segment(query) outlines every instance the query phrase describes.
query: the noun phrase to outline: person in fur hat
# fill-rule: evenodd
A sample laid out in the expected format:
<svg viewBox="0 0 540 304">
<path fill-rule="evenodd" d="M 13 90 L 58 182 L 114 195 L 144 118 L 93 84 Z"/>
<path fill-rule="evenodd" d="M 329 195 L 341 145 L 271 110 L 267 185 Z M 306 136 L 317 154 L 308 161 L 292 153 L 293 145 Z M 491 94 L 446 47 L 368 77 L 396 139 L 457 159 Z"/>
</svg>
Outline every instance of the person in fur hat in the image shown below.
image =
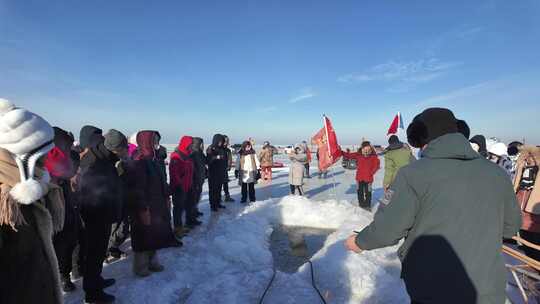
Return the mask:
<svg viewBox="0 0 540 304">
<path fill-rule="evenodd" d="M 58 186 L 49 183 L 50 177 L 43 167 L 44 156 L 54 147 L 54 133 L 52 127 L 40 116 L 21 108 L 4 99 L 0 99 L 0 303 L 35 304 L 33 303 L 54 304 L 63 303 L 57 260 L 52 241 L 53 233 L 62 230 L 64 215 L 64 202 L 61 190 Z"/>
</svg>

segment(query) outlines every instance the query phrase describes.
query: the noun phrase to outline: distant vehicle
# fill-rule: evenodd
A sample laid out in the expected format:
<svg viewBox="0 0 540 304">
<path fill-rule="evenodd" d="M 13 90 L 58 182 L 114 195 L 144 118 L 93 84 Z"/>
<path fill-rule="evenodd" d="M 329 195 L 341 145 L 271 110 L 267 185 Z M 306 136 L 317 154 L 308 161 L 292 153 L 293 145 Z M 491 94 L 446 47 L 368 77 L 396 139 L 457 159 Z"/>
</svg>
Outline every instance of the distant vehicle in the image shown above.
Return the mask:
<svg viewBox="0 0 540 304">
<path fill-rule="evenodd" d="M 342 159 L 342 167 L 346 169 L 353 170 L 355 170 L 357 167 L 357 161 L 354 159 L 348 159 L 344 157 Z"/>
<path fill-rule="evenodd" d="M 286 166 L 282 163 L 280 162 L 274 162 L 273 167 L 274 168 L 282 168 Z"/>
</svg>

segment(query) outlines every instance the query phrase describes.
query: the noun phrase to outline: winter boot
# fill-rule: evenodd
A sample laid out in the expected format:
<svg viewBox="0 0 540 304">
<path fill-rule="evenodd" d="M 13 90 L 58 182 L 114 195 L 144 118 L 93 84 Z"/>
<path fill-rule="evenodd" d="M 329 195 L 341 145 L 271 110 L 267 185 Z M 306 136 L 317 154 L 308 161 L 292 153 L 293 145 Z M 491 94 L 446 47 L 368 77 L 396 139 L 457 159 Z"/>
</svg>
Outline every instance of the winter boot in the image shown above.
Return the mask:
<svg viewBox="0 0 540 304">
<path fill-rule="evenodd" d="M 176 227 L 174 231 L 175 237 L 179 239 L 183 238 L 185 236 L 190 232 L 190 228 L 189 227 L 185 227 L 179 226 L 181 227 Z"/>
<path fill-rule="evenodd" d="M 196 228 L 194 227 L 198 226 L 202 224 L 202 222 L 195 219 L 191 221 L 187 224 L 187 227 L 190 229 Z"/>
<path fill-rule="evenodd" d="M 199 211 L 197 211 L 196 214 L 197 217 L 200 217 L 204 215 L 205 214 Z"/>
<path fill-rule="evenodd" d="M 366 195 L 365 204 L 365 208 L 363 209 L 369 210 L 367 211 L 371 212 L 371 208 L 372 192 L 370 191 L 368 191 Z"/>
<path fill-rule="evenodd" d="M 112 246 L 109 250 L 109 254 L 106 259 L 105 262 L 108 264 L 115 262 L 121 259 L 121 258 L 125 258 L 127 255 L 126 253 L 122 251 L 118 248 L 114 248 Z"/>
<path fill-rule="evenodd" d="M 115 297 L 102 291 L 89 295 L 88 293 L 85 297 L 85 303 L 90 304 L 107 304 L 114 303 L 115 301 Z"/>
<path fill-rule="evenodd" d="M 154 251 L 149 254 L 149 266 L 148 268 L 150 272 L 160 272 L 164 271 L 164 266 L 162 266 L 159 262 L 157 254 L 155 251 Z"/>
<path fill-rule="evenodd" d="M 228 195 L 225 199 L 225 202 L 235 202 L 235 200 L 229 196 Z"/>
<path fill-rule="evenodd" d="M 226 207 L 220 203 L 218 206 L 218 208 L 222 209 L 226 209 Z"/>
<path fill-rule="evenodd" d="M 76 289 L 76 287 L 71 280 L 69 273 L 67 276 L 63 276 L 61 280 L 62 285 L 62 289 L 65 293 L 69 293 L 75 291 Z"/>
<path fill-rule="evenodd" d="M 118 248 L 112 247 L 109 249 L 109 253 L 112 258 L 119 259 L 127 256 L 127 254 Z"/>
<path fill-rule="evenodd" d="M 148 252 L 136 252 L 134 253 L 133 266 L 133 273 L 139 277 L 146 277 L 151 275 L 151 273 L 149 269 L 149 256 Z"/>
<path fill-rule="evenodd" d="M 113 286 L 116 282 L 116 280 L 111 278 L 112 279 L 103 279 L 102 283 L 103 289 Z"/>
</svg>

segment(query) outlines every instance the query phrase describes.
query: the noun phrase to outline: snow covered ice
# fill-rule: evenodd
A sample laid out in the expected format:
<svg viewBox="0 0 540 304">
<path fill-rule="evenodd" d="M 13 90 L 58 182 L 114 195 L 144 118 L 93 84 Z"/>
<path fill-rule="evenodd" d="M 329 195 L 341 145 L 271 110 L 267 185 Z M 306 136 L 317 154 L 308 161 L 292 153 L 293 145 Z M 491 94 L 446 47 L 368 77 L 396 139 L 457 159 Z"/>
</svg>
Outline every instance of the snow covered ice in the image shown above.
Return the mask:
<svg viewBox="0 0 540 304">
<path fill-rule="evenodd" d="M 288 168 L 275 170 L 272 184 L 258 183 L 257 188 L 257 202 L 247 206 L 239 204 L 239 188 L 235 182 L 230 183 L 231 192 L 237 202 L 226 205 L 227 209 L 217 215 L 210 214 L 206 189 L 201 205 L 201 211 L 205 213 L 202 226 L 184 238 L 184 247 L 160 250 L 160 259 L 166 270 L 143 279 L 136 278 L 131 271 L 132 256 L 104 267 L 104 278 L 117 278 L 117 284 L 107 290 L 117 296 L 117 303 L 187 303 L 191 304 L 220 303 L 258 303 L 273 274 L 274 263 L 270 247 L 270 237 L 275 226 L 282 225 L 330 229 L 334 231 L 326 240 L 323 247 L 312 258 L 317 286 L 330 303 L 408 303 L 409 299 L 400 277 L 400 266 L 395 247 L 356 254 L 346 251 L 342 242 L 355 230 L 360 230 L 371 222 L 372 214 L 357 207 L 354 171 L 345 170 L 336 165 L 326 181 L 316 178 L 306 179 L 305 191 L 307 197 L 288 196 Z M 263 303 L 322 303 L 311 283 L 310 265 L 305 264 L 295 273 L 278 272 Z M 82 298 L 81 283 L 79 279 L 77 292 L 65 295 L 66 303 L 80 303 Z M 380 198 L 383 170 L 379 170 L 374 185 L 374 201 Z M 312 168 L 312 176 L 317 168 Z"/>
</svg>

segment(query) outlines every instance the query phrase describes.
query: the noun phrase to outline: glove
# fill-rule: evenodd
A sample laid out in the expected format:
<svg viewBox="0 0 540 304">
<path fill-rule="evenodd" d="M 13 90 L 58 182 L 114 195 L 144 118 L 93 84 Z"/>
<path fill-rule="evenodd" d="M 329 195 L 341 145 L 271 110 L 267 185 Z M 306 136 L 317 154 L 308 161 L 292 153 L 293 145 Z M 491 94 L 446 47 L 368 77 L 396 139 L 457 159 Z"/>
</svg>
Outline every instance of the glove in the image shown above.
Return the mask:
<svg viewBox="0 0 540 304">
<path fill-rule="evenodd" d="M 235 170 L 235 178 L 238 179 L 239 177 L 239 170 Z"/>
</svg>

